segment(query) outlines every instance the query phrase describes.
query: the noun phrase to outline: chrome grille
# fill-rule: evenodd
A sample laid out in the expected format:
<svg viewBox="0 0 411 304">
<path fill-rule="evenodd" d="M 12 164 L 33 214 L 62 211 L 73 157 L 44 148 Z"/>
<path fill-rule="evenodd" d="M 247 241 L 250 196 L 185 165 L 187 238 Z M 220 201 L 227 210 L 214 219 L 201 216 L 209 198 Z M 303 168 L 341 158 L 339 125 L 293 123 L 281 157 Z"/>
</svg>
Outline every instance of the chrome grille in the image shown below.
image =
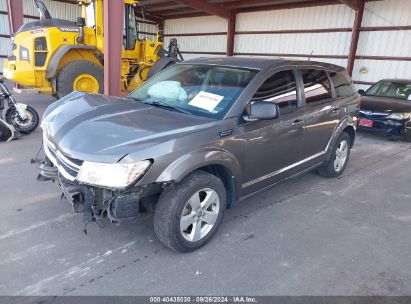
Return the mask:
<svg viewBox="0 0 411 304">
<path fill-rule="evenodd" d="M 50 160 L 57 168 L 60 174 L 65 178 L 71 181 L 75 180 L 79 171 L 83 161 L 71 158 L 64 155 L 59 151 L 56 148 L 48 139 L 44 136 L 43 140 L 44 150 L 47 156 Z"/>
</svg>

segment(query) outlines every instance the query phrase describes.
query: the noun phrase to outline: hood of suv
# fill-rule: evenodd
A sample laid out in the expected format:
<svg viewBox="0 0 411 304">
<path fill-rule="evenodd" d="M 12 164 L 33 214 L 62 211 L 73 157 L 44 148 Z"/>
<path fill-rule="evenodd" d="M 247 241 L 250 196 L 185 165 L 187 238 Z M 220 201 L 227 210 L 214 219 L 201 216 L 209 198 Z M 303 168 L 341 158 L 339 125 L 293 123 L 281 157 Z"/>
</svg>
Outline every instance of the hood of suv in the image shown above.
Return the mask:
<svg viewBox="0 0 411 304">
<path fill-rule="evenodd" d="M 43 118 L 42 126 L 46 139 L 53 143 L 56 148 L 68 156 L 78 159 L 94 161 L 96 157 L 107 162 L 116 162 L 128 154 L 161 143 L 204 129 L 215 123 L 214 120 L 158 108 L 125 98 L 115 97 L 109 97 L 102 95 L 75 92 L 49 106 Z"/>
</svg>

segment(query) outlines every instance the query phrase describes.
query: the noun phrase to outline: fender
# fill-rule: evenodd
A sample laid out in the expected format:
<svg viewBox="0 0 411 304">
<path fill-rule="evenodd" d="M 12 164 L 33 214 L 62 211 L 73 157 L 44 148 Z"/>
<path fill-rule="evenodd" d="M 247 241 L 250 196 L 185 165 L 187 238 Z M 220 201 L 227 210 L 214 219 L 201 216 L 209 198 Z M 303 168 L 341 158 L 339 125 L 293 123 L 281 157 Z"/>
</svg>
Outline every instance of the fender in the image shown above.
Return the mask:
<svg viewBox="0 0 411 304">
<path fill-rule="evenodd" d="M 9 107 L 6 112 L 5 117 L 9 117 L 7 116 L 12 115 L 10 113 L 16 110 L 18 114 L 19 114 L 22 119 L 26 118 L 26 113 L 27 105 L 25 104 L 18 104 L 18 103 L 14 106 L 16 107 Z"/>
<path fill-rule="evenodd" d="M 228 169 L 235 180 L 235 186 L 237 190 L 241 189 L 241 182 L 242 178 L 241 173 L 241 165 L 238 159 L 231 153 L 223 149 L 213 148 L 208 148 L 191 152 L 180 157 L 170 164 L 161 174 L 157 179 L 156 182 L 160 183 L 174 181 L 179 182 L 190 173 L 202 167 L 209 165 L 220 165 Z M 235 193 L 239 191 L 234 191 Z"/>
<path fill-rule="evenodd" d="M 53 55 L 48 65 L 45 78 L 49 79 L 54 78 L 56 75 L 57 69 L 60 62 L 60 61 L 67 52 L 73 49 L 97 50 L 97 48 L 95 47 L 83 45 L 64 45 L 60 47 L 59 47 L 55 53 Z"/>
<path fill-rule="evenodd" d="M 26 113 L 27 105 L 22 103 L 16 103 L 15 106 L 16 109 L 22 119 L 25 119 L 26 117 Z"/>
<path fill-rule="evenodd" d="M 357 119 L 352 117 L 348 115 L 346 115 L 339 123 L 335 128 L 326 148 L 326 157 L 327 161 L 331 156 L 332 150 L 332 148 L 337 140 L 340 136 L 343 131 L 346 127 L 352 127 L 356 133 Z M 352 145 L 355 144 L 353 140 Z"/>
</svg>

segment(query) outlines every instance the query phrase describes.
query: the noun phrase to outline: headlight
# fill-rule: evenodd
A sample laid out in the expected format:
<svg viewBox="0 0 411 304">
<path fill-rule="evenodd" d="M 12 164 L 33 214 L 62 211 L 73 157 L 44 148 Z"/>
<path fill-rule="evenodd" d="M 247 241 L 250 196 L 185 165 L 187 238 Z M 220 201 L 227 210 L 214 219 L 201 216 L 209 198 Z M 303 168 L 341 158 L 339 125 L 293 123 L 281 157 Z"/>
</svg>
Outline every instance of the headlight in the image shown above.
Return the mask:
<svg viewBox="0 0 411 304">
<path fill-rule="evenodd" d="M 145 173 L 152 163 L 147 160 L 134 163 L 128 164 L 114 163 L 116 164 L 107 163 L 97 163 L 84 161 L 77 176 L 77 181 L 87 184 L 110 188 L 125 188 Z"/>
<path fill-rule="evenodd" d="M 404 120 L 410 118 L 411 113 L 392 113 L 386 117 L 389 119 Z"/>
</svg>

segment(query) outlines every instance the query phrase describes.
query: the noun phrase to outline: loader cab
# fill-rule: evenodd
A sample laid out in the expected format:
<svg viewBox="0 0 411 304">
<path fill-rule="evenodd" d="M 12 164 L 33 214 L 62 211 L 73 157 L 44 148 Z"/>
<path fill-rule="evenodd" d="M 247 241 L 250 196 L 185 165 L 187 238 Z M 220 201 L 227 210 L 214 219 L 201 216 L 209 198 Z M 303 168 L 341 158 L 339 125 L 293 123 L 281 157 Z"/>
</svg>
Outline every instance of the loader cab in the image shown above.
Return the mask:
<svg viewBox="0 0 411 304">
<path fill-rule="evenodd" d="M 104 14 L 103 1 L 101 0 L 85 0 L 77 2 L 82 6 L 82 16 L 85 21 L 86 32 L 92 30 L 96 37 L 96 42 L 97 46 L 101 51 L 103 48 L 104 29 L 103 20 L 103 12 Z M 138 42 L 138 26 L 136 17 L 135 12 L 137 5 L 137 1 L 131 0 L 125 0 L 124 15 L 123 38 L 123 45 L 125 50 L 134 50 L 136 47 L 136 42 Z"/>
<path fill-rule="evenodd" d="M 136 46 L 136 43 L 138 39 L 138 33 L 137 22 L 135 14 L 135 5 L 131 4 L 126 4 L 125 7 L 125 14 L 123 32 L 123 44 L 125 49 L 128 50 L 134 50 Z"/>
</svg>

